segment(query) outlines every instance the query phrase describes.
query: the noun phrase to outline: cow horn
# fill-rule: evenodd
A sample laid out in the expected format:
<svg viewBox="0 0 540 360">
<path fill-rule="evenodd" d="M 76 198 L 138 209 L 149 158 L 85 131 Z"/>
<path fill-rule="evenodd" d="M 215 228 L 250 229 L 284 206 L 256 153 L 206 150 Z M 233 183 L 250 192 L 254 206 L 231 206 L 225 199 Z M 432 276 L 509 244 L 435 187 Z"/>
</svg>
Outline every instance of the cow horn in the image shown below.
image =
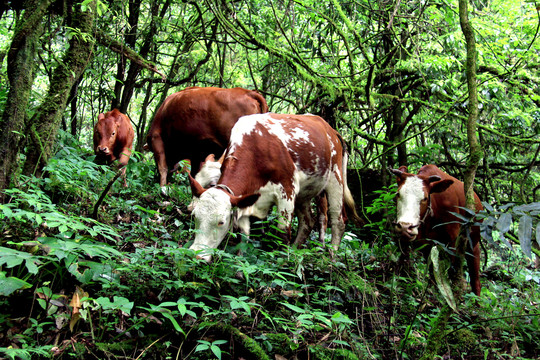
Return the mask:
<svg viewBox="0 0 540 360">
<path fill-rule="evenodd" d="M 190 175 L 192 174 L 188 172 L 188 176 L 189 178 L 193 196 L 200 197 L 206 190 Z"/>
<path fill-rule="evenodd" d="M 396 177 L 401 178 L 403 176 L 404 172 L 400 170 L 396 169 L 395 169 L 388 167 L 387 169 L 390 174 L 393 175 L 398 176 Z"/>
</svg>

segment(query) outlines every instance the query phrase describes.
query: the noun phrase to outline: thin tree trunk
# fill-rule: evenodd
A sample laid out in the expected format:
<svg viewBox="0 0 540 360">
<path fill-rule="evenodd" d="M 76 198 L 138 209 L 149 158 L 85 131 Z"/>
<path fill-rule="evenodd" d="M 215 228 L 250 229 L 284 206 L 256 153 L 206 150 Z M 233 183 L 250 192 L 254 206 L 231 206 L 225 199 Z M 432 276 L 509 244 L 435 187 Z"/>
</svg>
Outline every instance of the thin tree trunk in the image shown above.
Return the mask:
<svg viewBox="0 0 540 360">
<path fill-rule="evenodd" d="M 70 105 L 71 116 L 70 127 L 70 132 L 73 137 L 77 139 L 77 133 L 79 125 L 78 118 L 78 98 L 77 98 L 79 86 L 83 78 L 82 74 L 77 80 L 70 90 L 70 94 L 68 102 Z"/>
<path fill-rule="evenodd" d="M 96 4 L 94 0 L 84 13 L 79 4 L 69 4 L 74 7 L 73 18 L 70 26 L 80 31 L 71 38 L 68 49 L 61 63 L 54 71 L 48 93 L 31 120 L 28 132 L 32 140 L 28 145 L 27 159 L 22 172 L 28 175 L 33 174 L 40 176 L 42 171 L 52 153 L 57 133 L 61 123 L 62 115 L 66 107 L 71 88 L 85 69 L 92 56 L 94 43 L 91 37 L 94 31 L 94 18 L 96 10 Z"/>
<path fill-rule="evenodd" d="M 30 94 L 35 77 L 36 61 L 36 50 L 39 39 L 43 32 L 43 25 L 42 21 L 47 12 L 52 0 L 34 0 L 27 3 L 27 9 L 22 16 L 15 29 L 7 60 L 7 65 L 8 78 L 10 87 L 0 127 L 0 191 L 9 187 L 18 168 L 18 157 L 24 142 L 25 127 Z M 3 200 L 3 194 L 0 192 L 0 200 Z"/>
<path fill-rule="evenodd" d="M 466 198 L 466 206 L 475 212 L 475 205 L 473 185 L 477 167 L 483 156 L 483 152 L 479 144 L 477 136 L 478 102 L 476 78 L 476 49 L 475 44 L 474 31 L 468 19 L 468 13 L 467 0 L 459 0 L 459 14 L 461 27 L 466 41 L 466 72 L 468 88 L 468 111 L 469 113 L 466 126 L 469 148 L 469 159 L 465 173 L 464 183 Z M 429 334 L 426 348 L 421 359 L 433 359 L 438 353 L 444 339 L 448 323 L 452 315 L 452 311 L 446 303 L 438 316 Z M 456 252 L 458 256 L 458 260 L 453 264 L 456 268 L 452 281 L 453 285 L 454 297 L 458 303 L 462 295 L 463 269 L 464 251 L 467 244 L 467 239 L 463 236 L 459 236 L 456 242 Z"/>
<path fill-rule="evenodd" d="M 474 30 L 469 22 L 467 4 L 467 0 L 459 0 L 459 12 L 461 28 L 466 40 L 467 57 L 466 60 L 466 72 L 468 88 L 468 111 L 469 113 L 467 121 L 467 136 L 469 147 L 469 159 L 465 173 L 465 190 L 467 202 L 466 203 L 468 208 L 474 211 L 475 207 L 474 192 L 473 187 L 476 171 L 480 162 L 483 157 L 483 151 L 479 143 L 477 135 L 478 107 L 477 78 L 476 74 L 477 60 L 476 45 L 474 35 Z"/>
</svg>

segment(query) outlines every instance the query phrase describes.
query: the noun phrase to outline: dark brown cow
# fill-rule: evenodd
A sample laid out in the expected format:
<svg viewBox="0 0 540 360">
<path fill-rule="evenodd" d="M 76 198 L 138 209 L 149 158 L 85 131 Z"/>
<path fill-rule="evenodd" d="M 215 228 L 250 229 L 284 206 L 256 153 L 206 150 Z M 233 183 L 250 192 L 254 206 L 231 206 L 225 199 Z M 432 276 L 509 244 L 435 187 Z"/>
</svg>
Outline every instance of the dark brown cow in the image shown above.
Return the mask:
<svg viewBox="0 0 540 360">
<path fill-rule="evenodd" d="M 258 92 L 241 88 L 225 89 L 213 87 L 202 88 L 198 87 L 191 87 L 167 97 L 156 113 L 147 136 L 147 146 L 153 153 L 160 176 L 159 182 L 162 187 L 166 185 L 168 172 L 180 160 L 189 159 L 191 163 L 191 170 L 194 175 L 199 171 L 200 163 L 210 154 L 222 154 L 228 144 L 231 130 L 240 116 L 268 112 L 268 107 L 266 101 Z"/>
<path fill-rule="evenodd" d="M 295 243 L 301 244 L 314 226 L 310 208 L 312 199 L 324 193 L 328 201 L 328 211 L 332 232 L 332 250 L 337 251 L 345 228 L 344 219 L 344 202 L 349 215 L 357 217 L 353 199 L 346 183 L 346 173 L 347 155 L 341 137 L 322 118 L 312 115 L 285 115 L 268 113 L 241 117 L 232 130 L 230 141 L 221 170 L 222 174 L 216 186 L 206 190 L 194 179 L 190 176 L 193 194 L 200 198 L 193 210 L 197 229 L 195 239 L 191 249 L 204 251 L 199 256 L 207 260 L 212 256 L 203 250 L 217 248 L 229 230 L 232 224 L 233 214 L 237 225 L 243 233 L 250 235 L 250 216 L 265 218 L 272 206 L 276 205 L 278 214 L 283 218 L 278 225 L 290 240 L 291 233 L 291 220 L 294 212 L 299 218 L 298 234 Z"/>
<path fill-rule="evenodd" d="M 451 249 L 455 249 L 455 242 L 461 230 L 460 220 L 450 212 L 466 215 L 466 211 L 460 208 L 465 206 L 465 195 L 463 182 L 447 174 L 434 165 L 424 165 L 416 175 L 408 173 L 405 166 L 390 171 L 397 177 L 398 190 L 397 195 L 397 220 L 395 224 L 395 230 L 401 237 L 402 243 L 407 244 L 414 241 L 418 244 L 434 244 L 428 240 L 435 240 L 446 245 Z M 471 239 L 472 247 L 466 246 L 466 259 L 469 271 L 471 288 L 476 295 L 480 295 L 481 286 L 479 277 L 480 259 L 480 233 L 478 225 L 471 228 Z M 483 209 L 480 199 L 474 194 L 477 212 Z"/>
<path fill-rule="evenodd" d="M 110 164 L 116 160 L 119 162 L 119 166 L 124 167 L 123 173 L 124 177 L 124 186 L 128 186 L 125 179 L 125 166 L 128 163 L 134 138 L 134 131 L 129 118 L 118 110 L 114 109 L 108 112 L 99 114 L 97 123 L 94 128 L 93 140 L 96 159 L 99 162 Z"/>
</svg>

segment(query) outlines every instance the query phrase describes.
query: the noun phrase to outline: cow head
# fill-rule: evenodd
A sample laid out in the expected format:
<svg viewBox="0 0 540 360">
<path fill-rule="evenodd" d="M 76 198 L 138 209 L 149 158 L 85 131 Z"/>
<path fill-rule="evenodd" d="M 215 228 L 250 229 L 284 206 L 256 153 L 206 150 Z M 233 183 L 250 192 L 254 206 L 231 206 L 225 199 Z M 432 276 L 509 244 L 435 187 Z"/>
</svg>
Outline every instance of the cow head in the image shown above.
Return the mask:
<svg viewBox="0 0 540 360">
<path fill-rule="evenodd" d="M 408 173 L 406 167 L 403 166 L 398 169 L 389 169 L 396 177 L 398 188 L 396 196 L 397 214 L 397 219 L 394 225 L 394 230 L 405 239 L 412 241 L 416 239 L 419 228 L 430 213 L 430 195 L 434 193 L 439 193 L 445 191 L 449 186 L 453 184 L 453 180 L 442 180 L 440 176 L 435 175 L 427 176 L 421 176 Z"/>
<path fill-rule="evenodd" d="M 120 119 L 116 117 L 112 116 L 106 116 L 102 112 L 98 117 L 98 121 L 95 127 L 94 132 L 94 138 L 95 154 L 97 155 L 108 156 L 112 154 L 117 137 L 120 123 Z"/>
<path fill-rule="evenodd" d="M 214 154 L 209 154 L 201 165 L 199 172 L 196 174 L 195 179 L 202 187 L 206 189 L 212 187 L 216 185 L 221 175 L 221 166 L 223 162 L 224 156 L 223 156 L 218 160 L 216 162 Z M 192 211 L 198 201 L 198 196 L 194 195 L 191 202 L 188 206 L 187 210 L 190 212 Z"/>
<path fill-rule="evenodd" d="M 254 194 L 246 196 L 235 196 L 225 189 L 227 187 L 215 187 L 205 190 L 194 178 L 189 175 L 192 191 L 195 196 L 199 197 L 199 201 L 194 206 L 192 213 L 195 219 L 195 225 L 196 233 L 194 242 L 189 249 L 197 250 L 204 250 L 197 256 L 207 261 L 211 261 L 211 255 L 203 251 L 217 248 L 225 237 L 232 224 L 232 218 L 233 208 L 237 207 L 242 208 L 251 206 L 256 202 L 261 194 Z"/>
</svg>

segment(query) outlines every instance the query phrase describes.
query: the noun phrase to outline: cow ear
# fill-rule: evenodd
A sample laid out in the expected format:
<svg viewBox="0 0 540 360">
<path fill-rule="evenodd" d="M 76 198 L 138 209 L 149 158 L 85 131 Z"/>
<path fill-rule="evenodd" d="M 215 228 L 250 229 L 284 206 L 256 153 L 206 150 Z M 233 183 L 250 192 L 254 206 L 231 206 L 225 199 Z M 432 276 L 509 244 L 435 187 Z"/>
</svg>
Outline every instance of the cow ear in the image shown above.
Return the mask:
<svg viewBox="0 0 540 360">
<path fill-rule="evenodd" d="M 206 190 L 193 178 L 189 172 L 188 171 L 188 176 L 189 178 L 193 196 L 200 197 Z"/>
<path fill-rule="evenodd" d="M 403 172 L 404 173 L 408 173 L 408 169 L 407 166 L 403 165 L 399 167 L 398 170 Z"/>
<path fill-rule="evenodd" d="M 205 158 L 204 163 L 211 161 L 211 162 L 215 162 L 215 156 L 214 154 L 210 154 Z"/>
<path fill-rule="evenodd" d="M 251 195 L 243 196 L 231 196 L 231 205 L 234 207 L 245 208 L 251 206 L 257 201 L 260 196 L 259 192 Z"/>
<path fill-rule="evenodd" d="M 448 187 L 452 185 L 455 181 L 448 179 L 437 181 L 430 183 L 430 189 L 429 194 L 435 193 L 439 193 L 443 192 L 448 189 Z"/>
<path fill-rule="evenodd" d="M 99 121 L 105 118 L 105 117 L 104 113 L 100 113 L 98 116 L 98 121 Z"/>
</svg>

